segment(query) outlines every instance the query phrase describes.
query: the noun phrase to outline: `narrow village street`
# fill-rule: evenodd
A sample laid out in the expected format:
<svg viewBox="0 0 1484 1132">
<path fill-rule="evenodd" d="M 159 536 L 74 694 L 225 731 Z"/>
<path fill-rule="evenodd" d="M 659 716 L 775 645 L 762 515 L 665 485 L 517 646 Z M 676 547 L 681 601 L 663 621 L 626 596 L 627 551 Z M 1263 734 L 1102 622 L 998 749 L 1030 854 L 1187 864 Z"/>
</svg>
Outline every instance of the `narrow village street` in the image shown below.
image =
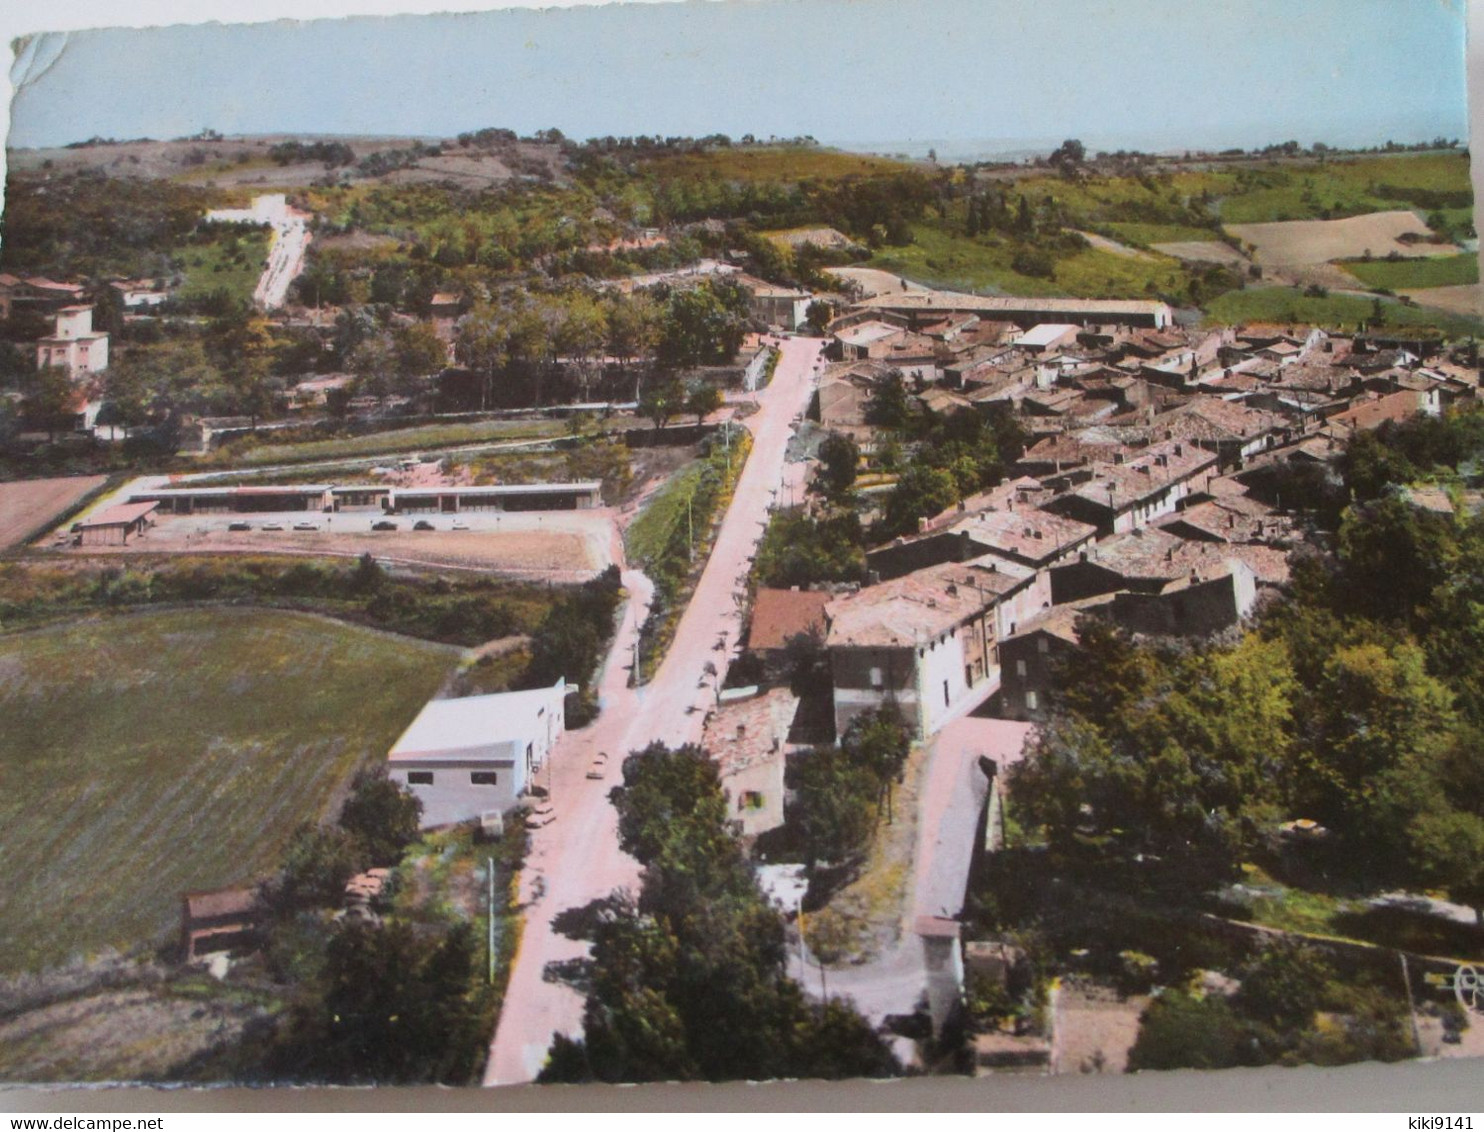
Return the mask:
<svg viewBox="0 0 1484 1132">
<path fill-rule="evenodd" d="M 583 999 L 566 984 L 545 979 L 549 964 L 582 957 L 587 945 L 555 932 L 552 920 L 562 911 L 583 906 L 620 888 L 638 888 L 638 864 L 617 848 L 617 815 L 606 796 L 619 781 L 625 755 L 657 741 L 673 745 L 699 740 L 707 708 L 714 703 L 714 687 L 700 679 L 708 660 L 718 668 L 717 681 L 723 681 L 742 626 L 739 598 L 772 504 L 785 475 L 784 460 L 794 425 L 808 407 L 822 344 L 818 340 L 788 339 L 771 384 L 758 395 L 759 412 L 747 420 L 754 444 L 701 579 L 655 678 L 637 689 L 627 686 L 638 631 L 653 590 L 646 576 L 635 570 L 622 575 L 630 597 L 600 678 L 601 716 L 591 727 L 563 735 L 537 783 L 549 789 L 556 820 L 532 832 L 531 847 L 520 881 L 525 920 L 484 1076 L 486 1086 L 530 1082 L 540 1072 L 555 1033 L 580 1034 Z M 607 754 L 601 778 L 586 777 L 598 753 Z"/>
</svg>

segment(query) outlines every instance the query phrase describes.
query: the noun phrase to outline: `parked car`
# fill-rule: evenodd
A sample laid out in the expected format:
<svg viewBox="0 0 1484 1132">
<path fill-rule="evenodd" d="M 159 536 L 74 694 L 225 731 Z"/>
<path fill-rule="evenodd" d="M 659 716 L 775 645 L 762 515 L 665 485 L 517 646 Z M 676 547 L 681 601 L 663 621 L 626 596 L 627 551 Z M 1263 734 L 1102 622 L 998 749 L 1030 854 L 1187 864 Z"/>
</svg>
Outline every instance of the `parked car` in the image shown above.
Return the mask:
<svg viewBox="0 0 1484 1132">
<path fill-rule="evenodd" d="M 541 803 L 528 813 L 525 820 L 525 827 L 530 830 L 541 828 L 555 820 L 555 811 L 549 803 Z"/>
<path fill-rule="evenodd" d="M 261 530 L 266 531 L 282 531 L 285 529 L 283 524 L 276 522 L 267 522 L 262 525 Z"/>
<path fill-rule="evenodd" d="M 414 524 L 413 531 L 431 531 L 436 529 L 433 523 L 427 520 L 419 520 Z"/>
<path fill-rule="evenodd" d="M 319 530 L 318 524 L 306 521 L 302 521 L 294 524 L 293 529 L 296 531 L 315 531 Z"/>
<path fill-rule="evenodd" d="M 599 752 L 595 757 L 586 774 L 586 778 L 595 780 L 604 778 L 607 768 L 607 752 Z"/>
<path fill-rule="evenodd" d="M 236 521 L 229 524 L 228 531 L 247 531 L 252 530 L 251 523 L 243 521 Z"/>
<path fill-rule="evenodd" d="M 394 531 L 398 529 L 398 524 L 388 520 L 375 521 L 371 526 L 371 530 L 376 531 Z"/>
<path fill-rule="evenodd" d="M 451 529 L 457 531 L 466 531 L 470 529 L 467 523 L 460 520 L 455 520 L 452 524 Z"/>
</svg>

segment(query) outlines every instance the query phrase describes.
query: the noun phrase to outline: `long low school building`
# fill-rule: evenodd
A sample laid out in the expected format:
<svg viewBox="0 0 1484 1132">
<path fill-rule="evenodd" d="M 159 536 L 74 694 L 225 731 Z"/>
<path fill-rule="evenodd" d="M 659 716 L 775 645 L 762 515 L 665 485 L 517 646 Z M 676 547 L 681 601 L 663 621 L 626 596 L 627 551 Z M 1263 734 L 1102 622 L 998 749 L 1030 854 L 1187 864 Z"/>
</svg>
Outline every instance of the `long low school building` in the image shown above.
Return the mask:
<svg viewBox="0 0 1484 1132">
<path fill-rule="evenodd" d="M 561 483 L 395 489 L 390 493 L 390 507 L 400 513 L 432 512 L 441 513 L 457 513 L 465 511 L 498 511 L 503 512 L 581 510 L 601 507 L 601 481 L 585 481 L 572 483 Z"/>
<path fill-rule="evenodd" d="M 565 483 L 517 484 L 393 489 L 382 485 L 304 485 L 170 488 L 131 492 L 130 503 L 155 502 L 162 514 L 305 512 L 369 510 L 404 513 L 456 513 L 468 511 L 556 511 L 590 509 L 602 506 L 600 480 Z"/>
<path fill-rule="evenodd" d="M 199 487 L 159 489 L 131 492 L 129 500 L 133 503 L 152 501 L 157 502 L 162 513 L 174 514 L 307 511 L 322 511 L 331 505 L 332 485 L 286 485 L 278 486 Z"/>
</svg>

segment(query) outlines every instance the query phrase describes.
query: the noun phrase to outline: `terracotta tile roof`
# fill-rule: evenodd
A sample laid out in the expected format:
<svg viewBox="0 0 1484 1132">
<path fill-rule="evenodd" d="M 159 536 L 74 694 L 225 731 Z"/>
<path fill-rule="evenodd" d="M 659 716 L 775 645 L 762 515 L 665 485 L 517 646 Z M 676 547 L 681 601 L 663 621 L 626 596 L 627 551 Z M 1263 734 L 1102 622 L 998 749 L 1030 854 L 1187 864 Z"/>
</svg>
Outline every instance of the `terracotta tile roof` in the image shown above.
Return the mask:
<svg viewBox="0 0 1484 1132">
<path fill-rule="evenodd" d="M 719 766 L 720 774 L 725 777 L 763 762 L 784 757 L 784 746 L 800 699 L 785 687 L 778 687 L 756 696 L 722 705 L 711 714 L 703 731 L 702 746 Z"/>
<path fill-rule="evenodd" d="M 822 639 L 826 630 L 825 608 L 833 596 L 829 592 L 759 588 L 753 607 L 748 648 L 756 650 L 774 650 L 784 648 L 790 639 L 801 634 L 817 633 Z"/>
<path fill-rule="evenodd" d="M 1249 566 L 1260 581 L 1270 584 L 1283 584 L 1289 577 L 1286 552 L 1265 546 L 1216 544 L 1186 540 L 1156 528 L 1142 528 L 1106 539 L 1088 551 L 1087 559 L 1127 579 L 1184 583 L 1193 577 L 1203 581 L 1229 573 L 1228 561 L 1235 558 Z"/>
<path fill-rule="evenodd" d="M 1011 592 L 1035 576 L 1034 570 L 988 555 L 963 563 L 949 563 L 931 567 L 833 599 L 827 608 L 829 627 L 827 642 L 830 647 L 910 647 L 946 632 L 984 612 L 1000 597 Z"/>
</svg>

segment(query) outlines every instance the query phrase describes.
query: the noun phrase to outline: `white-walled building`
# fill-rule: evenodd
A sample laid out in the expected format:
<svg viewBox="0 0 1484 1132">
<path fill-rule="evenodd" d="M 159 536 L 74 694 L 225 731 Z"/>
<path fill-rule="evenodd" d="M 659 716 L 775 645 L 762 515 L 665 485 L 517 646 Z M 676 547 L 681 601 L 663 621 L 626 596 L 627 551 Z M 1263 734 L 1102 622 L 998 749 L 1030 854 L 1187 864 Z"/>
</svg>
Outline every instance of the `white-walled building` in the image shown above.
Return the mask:
<svg viewBox="0 0 1484 1132">
<path fill-rule="evenodd" d="M 64 367 L 75 378 L 107 369 L 109 360 L 108 351 L 109 339 L 107 334 L 94 332 L 92 323 L 93 307 L 85 305 L 63 307 L 56 315 L 54 334 L 37 340 L 37 368 Z"/>
<path fill-rule="evenodd" d="M 564 728 L 565 681 L 559 680 L 551 688 L 429 701 L 389 752 L 387 768 L 390 779 L 410 789 L 423 803 L 422 825 L 426 828 L 473 819 L 485 812 L 511 809 L 530 785 Z"/>
</svg>

